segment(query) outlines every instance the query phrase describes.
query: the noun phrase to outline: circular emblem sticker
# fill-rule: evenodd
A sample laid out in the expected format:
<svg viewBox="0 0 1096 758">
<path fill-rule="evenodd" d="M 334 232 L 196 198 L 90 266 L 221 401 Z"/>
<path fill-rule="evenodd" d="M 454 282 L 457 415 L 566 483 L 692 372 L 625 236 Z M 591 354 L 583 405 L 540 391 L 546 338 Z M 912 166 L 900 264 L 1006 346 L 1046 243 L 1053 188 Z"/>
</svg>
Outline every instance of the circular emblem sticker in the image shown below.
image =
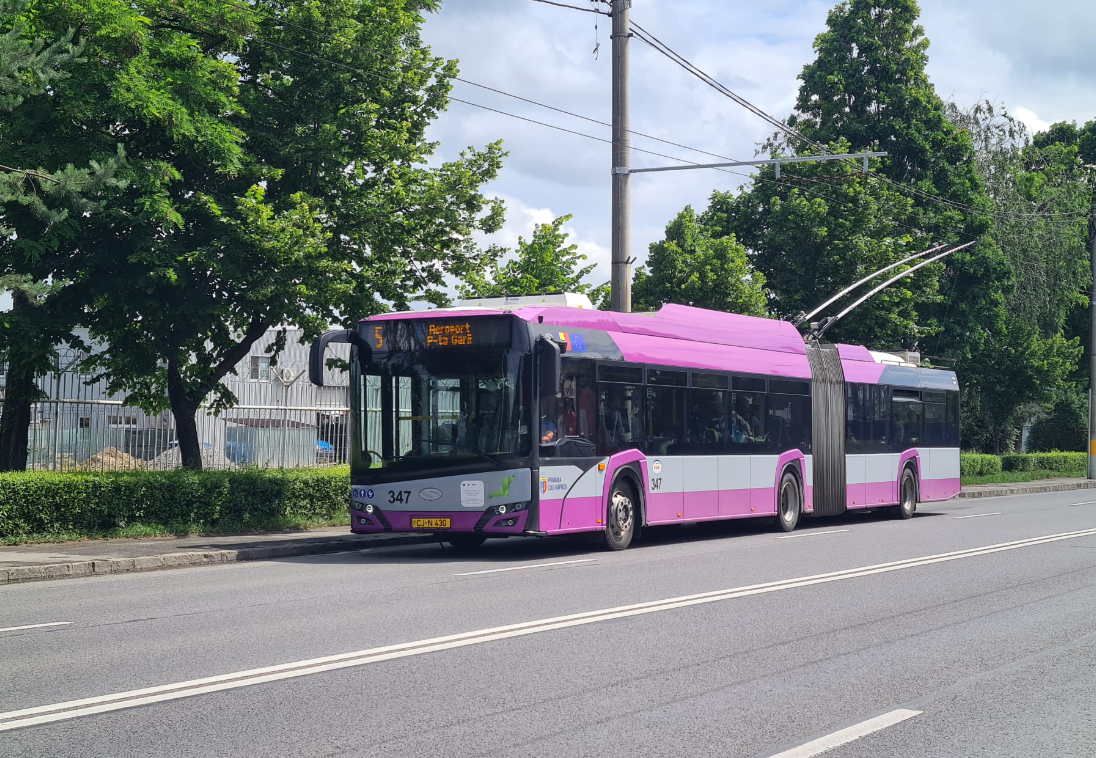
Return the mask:
<svg viewBox="0 0 1096 758">
<path fill-rule="evenodd" d="M 375 495 L 374 490 L 370 489 L 368 489 L 366 495 L 367 499 L 374 499 Z"/>
<path fill-rule="evenodd" d="M 655 460 L 652 464 L 652 470 L 654 474 L 660 474 L 662 470 L 662 464 L 660 460 Z"/>
</svg>

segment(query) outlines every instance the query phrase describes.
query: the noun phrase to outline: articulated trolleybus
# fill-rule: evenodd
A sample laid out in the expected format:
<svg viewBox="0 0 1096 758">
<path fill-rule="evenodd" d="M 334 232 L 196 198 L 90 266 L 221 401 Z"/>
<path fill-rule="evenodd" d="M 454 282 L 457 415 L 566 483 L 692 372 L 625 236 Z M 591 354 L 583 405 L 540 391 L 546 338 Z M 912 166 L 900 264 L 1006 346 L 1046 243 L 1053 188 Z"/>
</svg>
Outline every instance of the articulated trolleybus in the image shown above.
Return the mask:
<svg viewBox="0 0 1096 758">
<path fill-rule="evenodd" d="M 568 296 L 482 300 L 448 309 L 384 314 L 363 320 L 355 330 L 328 332 L 311 346 L 310 377 L 323 385 L 327 345 L 350 342 L 350 445 L 352 530 L 361 533 L 425 531 L 462 548 L 479 545 L 488 537 L 600 533 L 609 549 L 625 549 L 645 526 L 766 516 L 788 532 L 806 515 L 837 515 L 853 509 L 888 509 L 908 519 L 919 502 L 952 499 L 960 490 L 958 385 L 953 372 L 921 368 L 913 356 L 878 353 L 861 346 L 807 342 L 790 323 L 667 304 L 655 315 L 596 312 L 584 297 Z"/>
</svg>

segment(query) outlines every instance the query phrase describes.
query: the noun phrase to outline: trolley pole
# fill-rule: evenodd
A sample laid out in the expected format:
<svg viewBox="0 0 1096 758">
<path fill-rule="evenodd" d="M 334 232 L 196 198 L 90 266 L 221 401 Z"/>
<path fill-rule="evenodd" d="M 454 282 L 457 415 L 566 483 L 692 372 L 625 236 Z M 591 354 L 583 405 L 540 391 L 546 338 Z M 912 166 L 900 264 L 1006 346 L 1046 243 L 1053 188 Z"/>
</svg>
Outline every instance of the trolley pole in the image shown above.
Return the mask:
<svg viewBox="0 0 1096 758">
<path fill-rule="evenodd" d="M 632 0 L 612 0 L 612 224 L 611 311 L 631 312 L 630 210 L 630 143 L 629 42 L 631 37 L 629 14 Z"/>
<path fill-rule="evenodd" d="M 1089 223 L 1090 245 L 1090 256 L 1093 280 L 1090 290 L 1090 330 L 1089 353 L 1090 388 L 1089 395 L 1089 420 L 1088 463 L 1087 470 L 1088 480 L 1096 479 L 1096 401 L 1096 354 L 1096 189 L 1094 189 Z"/>
</svg>

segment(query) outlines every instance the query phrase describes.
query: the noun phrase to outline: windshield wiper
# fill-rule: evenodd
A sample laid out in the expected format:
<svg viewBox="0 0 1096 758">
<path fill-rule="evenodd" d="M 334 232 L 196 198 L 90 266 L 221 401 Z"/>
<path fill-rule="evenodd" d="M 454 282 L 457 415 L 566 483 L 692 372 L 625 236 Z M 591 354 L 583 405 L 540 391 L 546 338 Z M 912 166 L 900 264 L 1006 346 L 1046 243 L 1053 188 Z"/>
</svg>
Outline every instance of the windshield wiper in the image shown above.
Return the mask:
<svg viewBox="0 0 1096 758">
<path fill-rule="evenodd" d="M 449 446 L 471 450 L 479 455 L 495 464 L 500 469 L 505 469 L 506 465 L 496 457 L 477 446 L 469 443 L 449 441 L 443 441 L 426 438 L 422 438 L 420 441 L 428 444 Z"/>
</svg>

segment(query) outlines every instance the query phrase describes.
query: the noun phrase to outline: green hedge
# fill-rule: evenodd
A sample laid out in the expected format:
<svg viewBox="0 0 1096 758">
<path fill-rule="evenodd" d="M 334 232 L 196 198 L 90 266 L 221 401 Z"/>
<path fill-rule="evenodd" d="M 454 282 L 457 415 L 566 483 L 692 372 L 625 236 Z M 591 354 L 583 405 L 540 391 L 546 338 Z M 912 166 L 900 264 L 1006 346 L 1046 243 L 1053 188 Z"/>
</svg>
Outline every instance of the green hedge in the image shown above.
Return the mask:
<svg viewBox="0 0 1096 758">
<path fill-rule="evenodd" d="M 1002 470 L 1007 471 L 1034 471 L 1038 470 L 1080 474 L 1086 471 L 1087 465 L 1087 454 L 1082 452 L 1051 452 L 1047 453 L 1015 454 L 1001 456 Z"/>
<path fill-rule="evenodd" d="M 136 524 L 151 524 L 195 530 L 231 527 L 262 528 L 282 522 L 334 519 L 347 514 L 349 501 L 349 476 L 347 468 L 328 469 L 215 471 L 193 472 L 186 470 L 95 473 L 20 472 L 0 474 L 0 540 L 9 541 L 59 534 L 98 535 Z"/>
<path fill-rule="evenodd" d="M 988 476 L 1002 472 L 1002 461 L 999 456 L 974 453 L 962 453 L 960 457 L 960 472 L 962 477 L 975 476 Z"/>
</svg>

